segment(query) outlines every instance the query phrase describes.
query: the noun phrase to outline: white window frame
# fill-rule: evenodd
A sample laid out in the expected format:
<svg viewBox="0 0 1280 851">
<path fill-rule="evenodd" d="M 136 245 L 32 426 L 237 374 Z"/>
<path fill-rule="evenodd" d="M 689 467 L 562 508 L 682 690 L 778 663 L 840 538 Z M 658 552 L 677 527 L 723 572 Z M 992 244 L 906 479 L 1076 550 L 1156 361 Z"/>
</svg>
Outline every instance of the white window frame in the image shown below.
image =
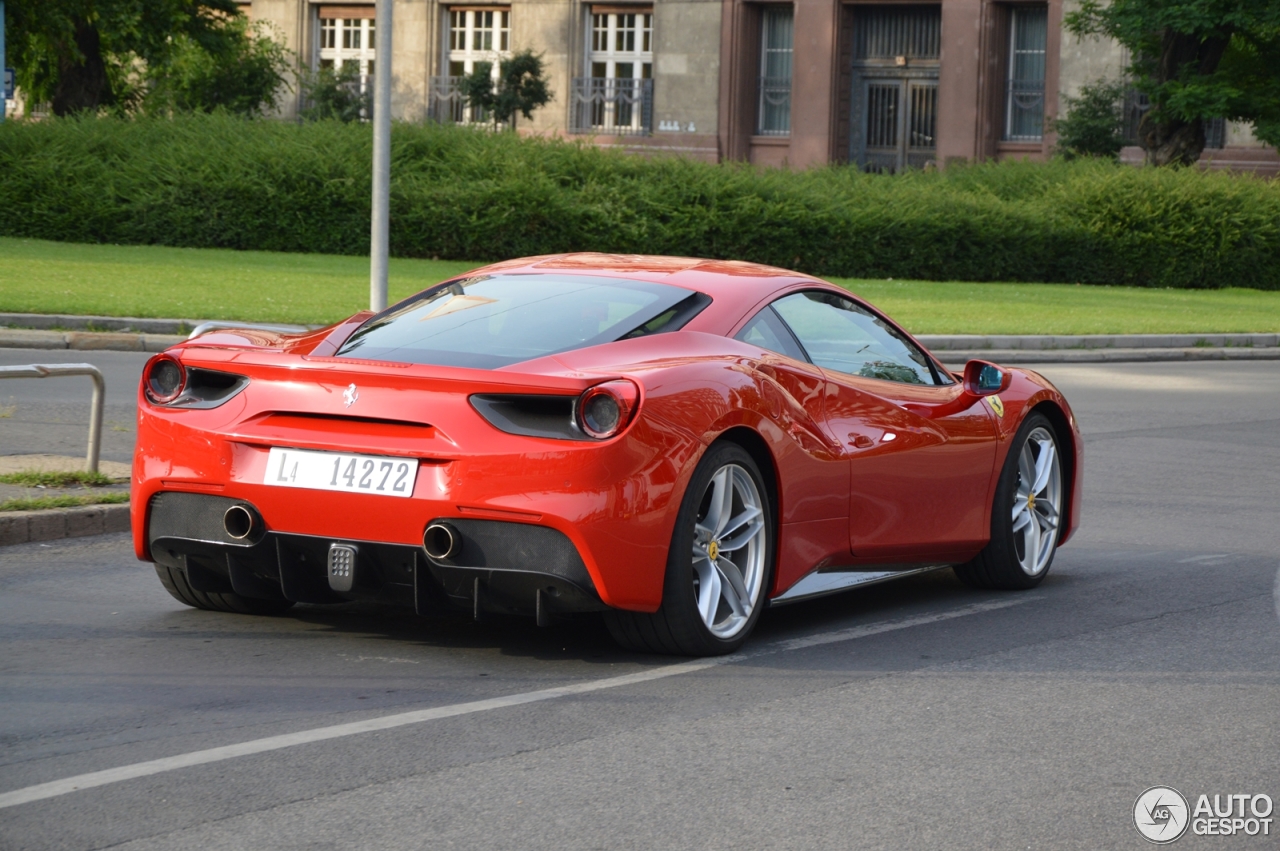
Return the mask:
<svg viewBox="0 0 1280 851">
<path fill-rule="evenodd" d="M 445 9 L 445 27 L 444 74 L 451 78 L 459 78 L 473 72 L 477 62 L 492 62 L 491 76 L 496 81 L 499 75 L 501 61 L 511 57 L 510 36 L 511 6 L 450 6 Z M 488 117 L 472 110 L 469 106 L 462 106 L 460 123 L 482 123 L 488 121 Z"/>
<path fill-rule="evenodd" d="M 652 39 L 653 35 L 653 9 L 649 7 L 637 7 L 635 11 L 615 11 L 599 12 L 591 10 L 589 20 L 587 74 L 592 77 L 612 79 L 651 78 L 653 61 Z M 633 70 L 630 77 L 618 77 L 618 64 L 632 64 Z M 603 73 L 596 73 L 598 65 L 603 65 Z M 634 72 L 638 65 L 639 73 Z"/>
<path fill-rule="evenodd" d="M 317 9 L 315 68 L 330 67 L 336 72 L 349 62 L 359 63 L 360 88 L 362 93 L 366 91 L 376 68 L 376 37 L 375 22 L 372 17 L 322 17 L 323 7 Z"/>
<path fill-rule="evenodd" d="M 651 79 L 653 70 L 653 7 L 638 6 L 633 10 L 626 8 L 620 10 L 616 7 L 594 7 L 589 10 L 587 33 L 586 77 L 593 79 Z M 610 101 L 604 104 L 601 122 L 597 125 L 605 130 L 622 128 L 638 130 L 643 128 L 643 109 L 637 104 L 630 106 L 625 113 L 618 103 Z M 619 74 L 620 69 L 630 72 L 623 77 Z"/>
<path fill-rule="evenodd" d="M 463 74 L 471 74 L 477 61 L 487 61 L 495 63 L 495 76 L 497 62 L 511 56 L 510 41 L 510 7 L 499 7 L 451 6 L 446 11 L 446 39 L 445 73 L 451 76 L 462 76 L 456 73 L 459 63 Z"/>
</svg>

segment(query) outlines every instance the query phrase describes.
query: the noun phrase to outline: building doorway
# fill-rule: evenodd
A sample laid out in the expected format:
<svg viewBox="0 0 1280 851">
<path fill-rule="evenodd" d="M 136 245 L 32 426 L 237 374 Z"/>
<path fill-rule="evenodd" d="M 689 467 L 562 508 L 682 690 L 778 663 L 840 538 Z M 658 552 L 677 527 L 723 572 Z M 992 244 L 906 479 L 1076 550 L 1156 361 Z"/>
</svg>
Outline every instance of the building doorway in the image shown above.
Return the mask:
<svg viewBox="0 0 1280 851">
<path fill-rule="evenodd" d="M 941 5 L 859 5 L 854 7 L 851 160 L 867 171 L 896 172 L 906 168 L 921 168 L 936 160 L 937 97 L 941 24 Z"/>
</svg>

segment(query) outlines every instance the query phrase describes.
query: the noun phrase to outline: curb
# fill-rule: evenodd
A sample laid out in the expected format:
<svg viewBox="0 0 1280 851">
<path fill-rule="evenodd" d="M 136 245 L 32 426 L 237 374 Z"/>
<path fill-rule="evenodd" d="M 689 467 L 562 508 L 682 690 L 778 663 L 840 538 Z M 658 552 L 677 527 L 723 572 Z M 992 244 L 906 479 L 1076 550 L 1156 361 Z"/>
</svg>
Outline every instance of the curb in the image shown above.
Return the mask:
<svg viewBox="0 0 1280 851">
<path fill-rule="evenodd" d="M 103 350 L 116 351 L 161 352 L 187 338 L 182 335 L 114 333 L 106 333 L 75 331 L 58 331 L 0 328 L 0 348 L 12 348 L 58 350 Z"/>
<path fill-rule="evenodd" d="M 1023 349 L 991 349 L 960 351 L 941 350 L 934 352 L 944 364 L 957 365 L 972 359 L 987 360 L 997 363 L 1016 364 L 1158 362 L 1199 361 L 1261 361 L 1280 360 L 1280 347 L 1258 348 L 1197 347 L 1191 348 L 1068 349 L 1047 349 L 1043 350 Z"/>
<path fill-rule="evenodd" d="M 183 319 L 163 319 L 128 317 L 114 317 L 90 315 L 6 313 L 0 312 L 0 326 L 25 329 L 66 331 L 71 330 L 98 332 L 103 331 L 185 336 L 202 322 Z"/>
<path fill-rule="evenodd" d="M 111 504 L 33 511 L 0 512 L 0 546 L 48 541 L 118 532 L 130 531 L 130 504 Z"/>
<path fill-rule="evenodd" d="M 1205 333 L 1201 334 L 1096 335 L 916 335 L 919 341 L 936 354 L 943 351 L 1010 350 L 1153 349 L 1175 350 L 1209 348 L 1280 348 L 1280 333 L 1235 333 L 1223 334 Z"/>
</svg>

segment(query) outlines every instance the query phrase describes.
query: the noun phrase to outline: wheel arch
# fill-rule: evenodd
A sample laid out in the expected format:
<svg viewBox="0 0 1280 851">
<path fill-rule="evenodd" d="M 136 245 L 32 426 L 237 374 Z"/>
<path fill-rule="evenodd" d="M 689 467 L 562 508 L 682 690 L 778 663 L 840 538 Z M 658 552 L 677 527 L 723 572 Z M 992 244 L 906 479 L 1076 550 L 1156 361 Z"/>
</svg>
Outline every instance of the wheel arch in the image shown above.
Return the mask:
<svg viewBox="0 0 1280 851">
<path fill-rule="evenodd" d="M 779 473 L 777 465 L 765 439 L 757 432 L 746 426 L 734 426 L 719 435 L 713 443 L 726 442 L 734 443 L 746 451 L 756 463 L 762 474 L 772 509 L 776 537 L 776 527 L 779 521 L 781 508 L 779 501 L 780 490 L 778 478 Z"/>
</svg>

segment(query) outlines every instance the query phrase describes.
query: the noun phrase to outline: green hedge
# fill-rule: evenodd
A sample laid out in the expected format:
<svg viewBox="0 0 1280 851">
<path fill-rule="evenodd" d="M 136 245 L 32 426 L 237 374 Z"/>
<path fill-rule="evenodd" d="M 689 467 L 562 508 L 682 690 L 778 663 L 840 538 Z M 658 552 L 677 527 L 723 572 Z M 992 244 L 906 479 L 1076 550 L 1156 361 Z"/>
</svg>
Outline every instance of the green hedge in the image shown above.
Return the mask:
<svg viewBox="0 0 1280 851">
<path fill-rule="evenodd" d="M 882 177 L 842 166 L 794 172 L 624 155 L 583 145 L 448 127 L 400 125 L 393 132 L 392 251 L 396 256 L 489 259 L 578 250 L 672 254 L 747 259 L 829 276 L 970 280 L 1046 281 L 1198 288 L 1235 286 L 1280 290 L 1280 182 L 1195 171 L 1140 169 L 1099 162 L 1003 163 Z M 193 116 L 170 120 L 57 120 L 0 124 L 0 234 L 57 240 L 359 254 L 368 247 L 371 131 L 366 124 L 251 122 L 224 116 Z"/>
</svg>

